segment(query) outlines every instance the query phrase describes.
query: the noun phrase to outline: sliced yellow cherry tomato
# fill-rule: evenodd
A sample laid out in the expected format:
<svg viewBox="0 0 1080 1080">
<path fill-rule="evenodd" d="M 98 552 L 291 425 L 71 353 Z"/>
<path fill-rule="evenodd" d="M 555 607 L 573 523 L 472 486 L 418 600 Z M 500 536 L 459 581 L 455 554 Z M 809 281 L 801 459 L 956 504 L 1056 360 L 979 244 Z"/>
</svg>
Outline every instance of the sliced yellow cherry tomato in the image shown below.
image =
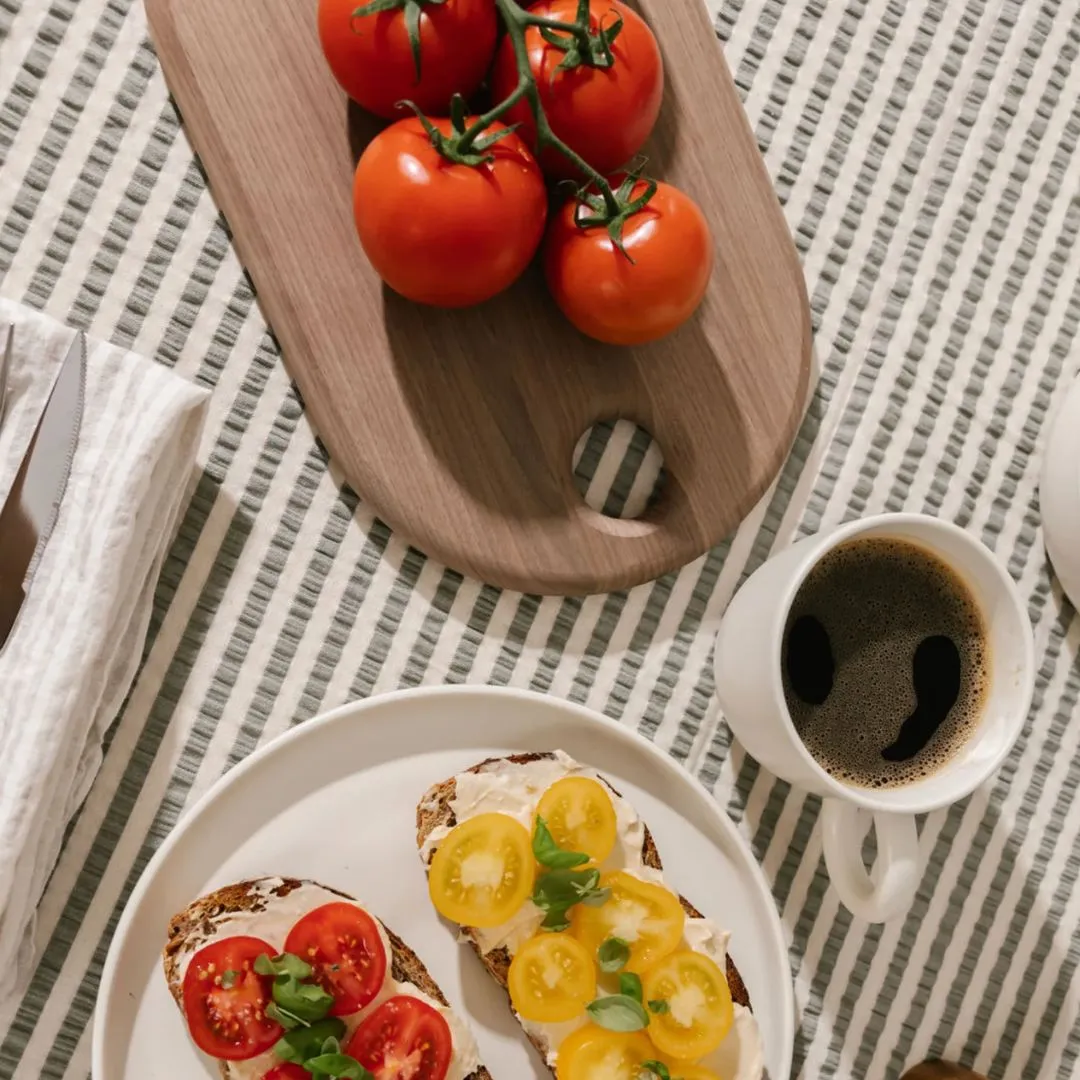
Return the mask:
<svg viewBox="0 0 1080 1080">
<path fill-rule="evenodd" d="M 597 981 L 595 961 L 581 943 L 567 933 L 543 933 L 526 942 L 513 957 L 508 976 L 508 986 L 513 1005 L 518 1014 L 527 1020 L 544 1023 L 568 1022 L 582 1015 L 586 1006 L 596 997 Z"/>
<path fill-rule="evenodd" d="M 501 813 L 487 813 L 470 818 L 455 827 L 438 846 L 429 868 L 429 891 L 434 907 L 446 918 L 465 926 L 488 928 L 498 926 L 510 919 L 522 906 L 532 892 L 535 874 L 535 864 L 528 830 L 514 818 Z"/>
<path fill-rule="evenodd" d="M 537 807 L 537 815 L 543 818 L 557 844 L 563 849 L 587 854 L 598 864 L 606 860 L 614 848 L 617 835 L 616 815 L 610 796 L 600 781 L 587 777 L 571 776 L 558 781 L 546 790 Z"/>
<path fill-rule="evenodd" d="M 726 976 L 712 959 L 700 953 L 683 949 L 668 956 L 643 975 L 644 999 L 650 1002 L 665 1001 L 667 1010 L 652 1014 L 648 1030 L 650 1039 L 660 1052 L 681 1060 L 694 1061 L 714 1051 L 730 1031 L 734 1020 L 734 1008 Z"/>
<path fill-rule="evenodd" d="M 600 887 L 612 890 L 609 899 L 599 908 L 579 903 L 571 912 L 572 932 L 594 956 L 603 942 L 612 937 L 626 941 L 630 948 L 630 957 L 626 965 L 626 970 L 640 974 L 677 948 L 682 937 L 685 921 L 685 915 L 678 897 L 664 886 L 644 881 L 627 872 L 619 871 L 601 876 Z"/>
<path fill-rule="evenodd" d="M 567 1037 L 558 1047 L 557 1080 L 639 1080 L 642 1063 L 655 1057 L 655 1051 L 647 1037 L 641 1032 L 614 1032 L 590 1024 Z"/>
</svg>

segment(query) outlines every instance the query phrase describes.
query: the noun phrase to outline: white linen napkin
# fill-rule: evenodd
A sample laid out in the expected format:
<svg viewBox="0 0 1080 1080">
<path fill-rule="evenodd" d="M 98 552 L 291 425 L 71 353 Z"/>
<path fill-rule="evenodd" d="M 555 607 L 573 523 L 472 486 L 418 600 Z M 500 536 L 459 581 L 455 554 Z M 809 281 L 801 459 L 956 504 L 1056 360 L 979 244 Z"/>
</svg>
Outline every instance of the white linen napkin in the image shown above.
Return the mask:
<svg viewBox="0 0 1080 1080">
<path fill-rule="evenodd" d="M 89 340 L 85 403 L 79 439 L 60 513 L 18 620 L 0 662 L 0 1005 L 24 983 L 32 953 L 34 912 L 59 853 L 65 827 L 86 795 L 102 760 L 102 737 L 120 709 L 139 664 L 157 579 L 189 493 L 208 395 L 161 366 L 119 348 Z M 0 507 L 6 499 L 75 332 L 33 310 L 0 299 L 0 349 L 10 323 L 16 326 L 6 414 L 0 433 Z"/>
</svg>

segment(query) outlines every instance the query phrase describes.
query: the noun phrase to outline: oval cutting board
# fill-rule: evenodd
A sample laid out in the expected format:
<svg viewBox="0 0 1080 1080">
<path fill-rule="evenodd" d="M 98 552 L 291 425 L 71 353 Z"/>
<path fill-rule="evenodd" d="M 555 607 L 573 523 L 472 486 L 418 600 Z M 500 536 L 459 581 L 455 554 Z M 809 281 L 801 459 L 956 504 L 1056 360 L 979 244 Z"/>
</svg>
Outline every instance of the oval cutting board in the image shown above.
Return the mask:
<svg viewBox="0 0 1080 1080">
<path fill-rule="evenodd" d="M 493 584 L 538 593 L 585 593 L 632 586 L 690 562 L 732 531 L 766 489 L 785 459 L 804 409 L 809 382 L 811 330 L 805 289 L 796 252 L 701 0 L 642 0 L 639 7 L 659 38 L 668 73 L 663 112 L 647 151 L 650 172 L 683 187 L 701 204 L 714 232 L 718 260 L 707 298 L 693 321 L 664 341 L 635 350 L 601 346 L 580 335 L 561 318 L 534 268 L 507 293 L 473 310 L 448 312 L 415 306 L 385 289 L 367 262 L 354 232 L 351 208 L 353 164 L 378 125 L 346 102 L 321 57 L 312 0 L 146 0 L 151 30 L 172 93 L 315 426 L 350 484 L 390 525 L 429 555 Z M 668 479 L 662 496 L 641 521 L 607 519 L 585 506 L 574 484 L 572 457 L 579 438 L 598 419 L 628 418 L 652 432 L 663 452 Z"/>
</svg>

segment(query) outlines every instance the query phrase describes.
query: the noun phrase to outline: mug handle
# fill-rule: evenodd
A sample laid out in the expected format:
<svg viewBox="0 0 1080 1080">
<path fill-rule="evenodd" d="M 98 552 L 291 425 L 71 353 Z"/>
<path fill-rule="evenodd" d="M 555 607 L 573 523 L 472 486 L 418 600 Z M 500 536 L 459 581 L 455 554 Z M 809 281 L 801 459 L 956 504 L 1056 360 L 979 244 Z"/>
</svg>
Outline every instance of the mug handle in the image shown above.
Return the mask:
<svg viewBox="0 0 1080 1080">
<path fill-rule="evenodd" d="M 825 798 L 822 805 L 823 852 L 828 873 L 841 901 L 855 916 L 874 923 L 884 922 L 903 914 L 910 908 L 915 898 L 920 878 L 919 840 L 914 815 L 879 812 L 871 813 L 841 799 Z M 869 816 L 876 831 L 877 855 L 872 871 L 868 873 L 863 863 L 862 847 L 869 823 Z"/>
</svg>

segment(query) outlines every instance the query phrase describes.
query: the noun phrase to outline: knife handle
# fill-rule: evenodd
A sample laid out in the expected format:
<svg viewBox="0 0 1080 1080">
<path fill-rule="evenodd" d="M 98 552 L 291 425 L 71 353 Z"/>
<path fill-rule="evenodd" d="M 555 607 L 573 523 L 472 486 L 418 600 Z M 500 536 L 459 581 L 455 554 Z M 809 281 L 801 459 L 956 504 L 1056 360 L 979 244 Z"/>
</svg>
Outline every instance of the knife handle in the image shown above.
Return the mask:
<svg viewBox="0 0 1080 1080">
<path fill-rule="evenodd" d="M 2 651 L 15 624 L 25 598 L 22 582 L 10 576 L 6 576 L 0 570 L 0 651 Z"/>
</svg>

